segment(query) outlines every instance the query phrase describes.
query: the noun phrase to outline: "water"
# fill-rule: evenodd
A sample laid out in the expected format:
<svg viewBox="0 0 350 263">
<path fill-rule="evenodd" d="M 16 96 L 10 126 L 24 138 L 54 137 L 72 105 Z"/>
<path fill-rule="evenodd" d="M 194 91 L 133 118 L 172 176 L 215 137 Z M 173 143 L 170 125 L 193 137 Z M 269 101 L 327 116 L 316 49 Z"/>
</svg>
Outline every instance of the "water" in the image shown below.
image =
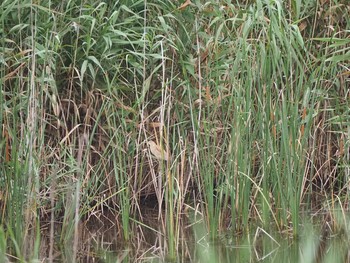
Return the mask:
<svg viewBox="0 0 350 263">
<path fill-rule="evenodd" d="M 303 231 L 299 238 L 292 238 L 290 234 L 265 229 L 259 226 L 251 227 L 250 233 L 239 235 L 229 231 L 223 236 L 214 241 L 210 239 L 202 220 L 192 221 L 186 216 L 182 217 L 180 227 L 176 233 L 177 239 L 176 245 L 177 251 L 175 258 L 170 258 L 168 254 L 169 246 L 166 231 L 165 222 L 158 219 L 157 210 L 148 209 L 140 218 L 133 219 L 136 223 L 131 226 L 133 237 L 127 244 L 122 238 L 122 229 L 114 215 L 110 214 L 102 214 L 97 217 L 92 216 L 88 222 L 79 224 L 78 239 L 76 251 L 73 247 L 74 236 L 63 241 L 60 235 L 62 227 L 59 223 L 55 224 L 55 231 L 52 239 L 49 229 L 49 225 L 43 225 L 41 233 L 40 258 L 43 262 L 73 262 L 75 257 L 76 262 L 206 262 L 308 262 L 350 262 L 349 238 L 345 230 L 333 232 L 330 227 L 313 227 L 319 229 L 318 231 L 309 226 L 302 226 Z"/>
</svg>

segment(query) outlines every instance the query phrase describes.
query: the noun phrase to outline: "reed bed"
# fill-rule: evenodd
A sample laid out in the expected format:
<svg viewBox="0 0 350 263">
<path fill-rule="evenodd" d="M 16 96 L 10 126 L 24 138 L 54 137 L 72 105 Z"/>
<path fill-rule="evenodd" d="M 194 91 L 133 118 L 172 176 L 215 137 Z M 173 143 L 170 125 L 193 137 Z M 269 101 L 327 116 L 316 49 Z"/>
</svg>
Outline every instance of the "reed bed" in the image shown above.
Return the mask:
<svg viewBox="0 0 350 263">
<path fill-rule="evenodd" d="M 193 221 L 200 220 L 213 241 L 228 230 L 232 235 L 250 233 L 252 226 L 260 226 L 298 237 L 305 216 L 326 210 L 333 219 L 333 210 L 340 207 L 345 217 L 348 207 L 350 167 L 349 54 L 350 8 L 346 0 L 232 1 L 147 1 L 131 0 L 109 1 L 60 1 L 4 0 L 0 5 L 0 85 L 0 124 L 0 164 L 1 252 L 23 261 L 40 258 L 40 232 L 43 227 L 49 230 L 48 248 L 45 255 L 51 263 L 54 259 L 54 245 L 58 242 L 72 249 L 69 258 L 77 260 L 79 223 L 113 215 L 118 237 L 135 246 L 139 226 L 143 225 L 142 211 L 151 205 L 164 235 L 165 253 L 169 258 L 177 258 L 184 216 Z"/>
</svg>

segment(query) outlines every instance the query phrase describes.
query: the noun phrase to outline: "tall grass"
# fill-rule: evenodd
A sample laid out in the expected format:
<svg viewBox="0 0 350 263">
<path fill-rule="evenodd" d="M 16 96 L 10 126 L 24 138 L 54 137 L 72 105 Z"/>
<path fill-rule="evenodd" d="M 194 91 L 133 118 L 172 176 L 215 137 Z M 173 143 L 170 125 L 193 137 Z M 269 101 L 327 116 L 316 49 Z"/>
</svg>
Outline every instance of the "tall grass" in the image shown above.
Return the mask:
<svg viewBox="0 0 350 263">
<path fill-rule="evenodd" d="M 40 230 L 45 221 L 50 221 L 49 261 L 53 261 L 57 233 L 62 244 L 69 244 L 67 254 L 73 260 L 77 259 L 79 224 L 96 218 L 108 218 L 111 212 L 115 217 L 120 237 L 129 242 L 137 236 L 137 229 L 142 224 L 142 212 L 148 199 L 157 208 L 156 217 L 161 223 L 160 230 L 167 237 L 163 241 L 169 258 L 176 258 L 181 241 L 182 215 L 197 215 L 214 240 L 229 229 L 233 233 L 249 233 L 253 224 L 299 235 L 301 211 L 318 208 L 328 199 L 332 208 L 338 198 L 344 208 L 348 202 L 349 156 L 349 108 L 347 103 L 349 82 L 349 22 L 347 1 L 235 1 L 196 1 L 183 3 L 170 1 L 61 1 L 35 2 L 27 0 L 1 2 L 0 81 L 1 163 L 1 223 L 4 229 L 3 238 L 7 253 L 23 259 L 40 257 Z M 151 140 L 162 154 L 157 157 L 150 145 Z"/>
</svg>

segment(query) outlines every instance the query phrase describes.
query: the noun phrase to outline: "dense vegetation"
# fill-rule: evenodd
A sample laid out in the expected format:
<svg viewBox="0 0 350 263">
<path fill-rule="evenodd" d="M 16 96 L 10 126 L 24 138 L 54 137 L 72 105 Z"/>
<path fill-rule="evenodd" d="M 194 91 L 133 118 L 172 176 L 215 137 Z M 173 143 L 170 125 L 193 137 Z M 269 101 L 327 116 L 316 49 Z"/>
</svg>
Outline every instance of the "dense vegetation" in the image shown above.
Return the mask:
<svg viewBox="0 0 350 263">
<path fill-rule="evenodd" d="M 22 259 L 39 258 L 40 230 L 43 226 L 51 230 L 51 242 L 57 234 L 60 241 L 73 247 L 73 259 L 77 252 L 78 223 L 112 213 L 120 230 L 118 235 L 126 241 L 134 240 L 144 206 L 156 206 L 156 217 L 163 222 L 163 232 L 167 238 L 166 253 L 174 257 L 178 248 L 183 214 L 192 220 L 202 220 L 211 237 L 215 238 L 229 229 L 233 233 L 249 232 L 251 224 L 274 228 L 298 236 L 302 218 L 311 212 L 329 211 L 331 219 L 334 208 L 347 209 L 349 200 L 350 152 L 349 64 L 350 58 L 350 7 L 346 0 L 307 0 L 177 1 L 141 1 L 137 0 L 101 1 L 84 0 L 64 1 L 2 0 L 0 12 L 0 106 L 0 173 L 1 251 Z"/>
</svg>

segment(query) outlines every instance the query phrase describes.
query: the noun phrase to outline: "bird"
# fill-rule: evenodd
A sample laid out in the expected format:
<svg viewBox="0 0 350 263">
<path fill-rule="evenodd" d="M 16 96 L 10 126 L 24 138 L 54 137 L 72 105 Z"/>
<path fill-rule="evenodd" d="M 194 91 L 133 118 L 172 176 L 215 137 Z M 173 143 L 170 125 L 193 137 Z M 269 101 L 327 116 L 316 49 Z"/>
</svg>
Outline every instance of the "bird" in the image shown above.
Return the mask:
<svg viewBox="0 0 350 263">
<path fill-rule="evenodd" d="M 166 150 L 162 149 L 158 144 L 153 141 L 148 141 L 148 145 L 151 152 L 157 160 L 163 160 L 167 161 L 169 160 L 169 156 Z"/>
</svg>

